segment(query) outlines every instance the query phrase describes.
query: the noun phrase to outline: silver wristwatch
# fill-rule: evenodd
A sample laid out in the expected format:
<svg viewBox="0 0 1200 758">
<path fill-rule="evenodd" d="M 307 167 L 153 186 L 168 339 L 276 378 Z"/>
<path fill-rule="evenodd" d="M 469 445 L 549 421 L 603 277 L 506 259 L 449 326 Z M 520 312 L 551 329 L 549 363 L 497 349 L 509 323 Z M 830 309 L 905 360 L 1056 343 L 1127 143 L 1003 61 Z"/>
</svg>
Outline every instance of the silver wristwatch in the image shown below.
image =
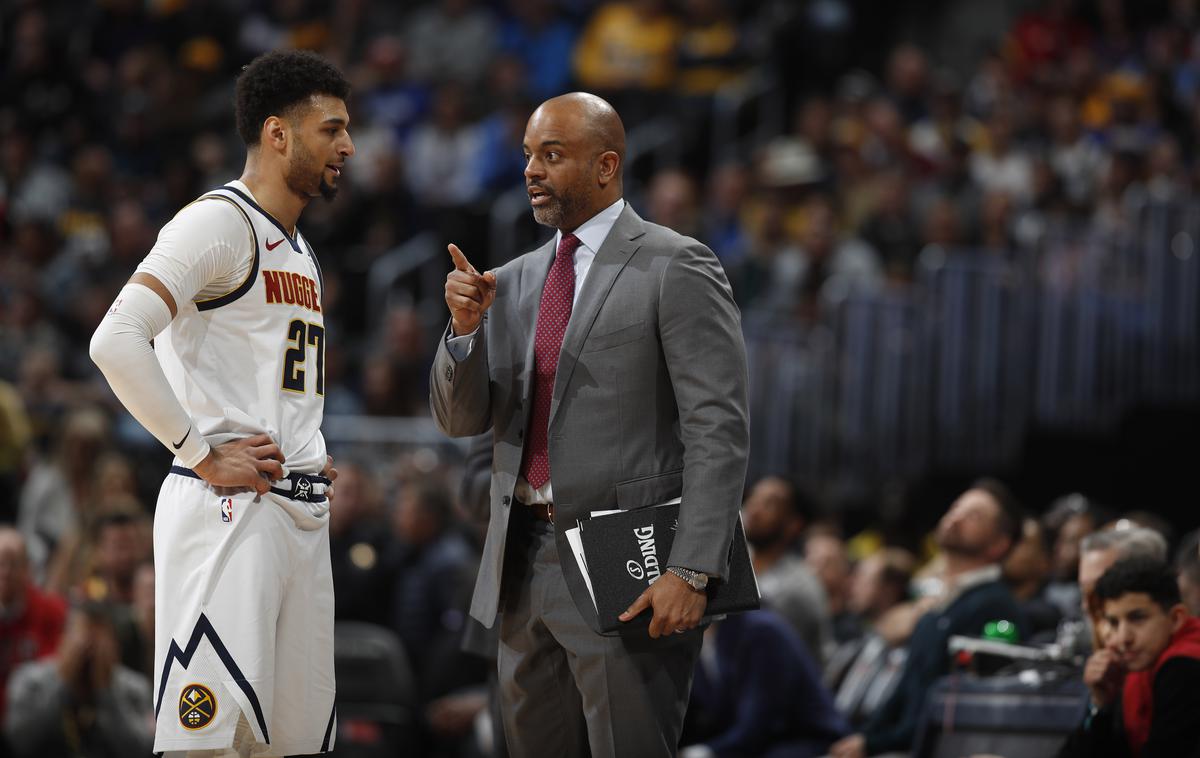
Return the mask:
<svg viewBox="0 0 1200 758">
<path fill-rule="evenodd" d="M 696 591 L 701 592 L 705 591 L 707 587 L 709 579 L 707 574 L 676 566 L 668 566 L 667 571 L 677 576 L 683 580 Z"/>
</svg>

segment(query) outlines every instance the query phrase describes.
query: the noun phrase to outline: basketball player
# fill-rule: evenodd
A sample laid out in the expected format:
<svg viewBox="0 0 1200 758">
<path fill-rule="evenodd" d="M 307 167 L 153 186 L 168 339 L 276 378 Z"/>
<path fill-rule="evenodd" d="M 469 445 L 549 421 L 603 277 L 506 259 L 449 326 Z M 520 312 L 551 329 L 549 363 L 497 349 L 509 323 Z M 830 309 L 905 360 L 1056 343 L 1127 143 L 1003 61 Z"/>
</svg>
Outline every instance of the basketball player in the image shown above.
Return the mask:
<svg viewBox="0 0 1200 758">
<path fill-rule="evenodd" d="M 91 355 L 128 411 L 176 456 L 160 492 L 155 518 L 156 620 L 154 703 L 157 721 L 155 751 L 175 755 L 247 756 L 313 754 L 331 749 L 334 736 L 333 597 L 328 534 L 329 487 L 335 475 L 320 429 L 323 410 L 325 337 L 320 269 L 315 254 L 295 225 L 302 210 L 313 197 L 334 198 L 344 162 L 355 150 L 348 134 L 347 81 L 335 67 L 312 53 L 288 51 L 262 55 L 243 70 L 236 87 L 237 127 L 249 153 L 241 178 L 204 195 L 175 215 L 122 291 L 92 338 Z"/>
</svg>

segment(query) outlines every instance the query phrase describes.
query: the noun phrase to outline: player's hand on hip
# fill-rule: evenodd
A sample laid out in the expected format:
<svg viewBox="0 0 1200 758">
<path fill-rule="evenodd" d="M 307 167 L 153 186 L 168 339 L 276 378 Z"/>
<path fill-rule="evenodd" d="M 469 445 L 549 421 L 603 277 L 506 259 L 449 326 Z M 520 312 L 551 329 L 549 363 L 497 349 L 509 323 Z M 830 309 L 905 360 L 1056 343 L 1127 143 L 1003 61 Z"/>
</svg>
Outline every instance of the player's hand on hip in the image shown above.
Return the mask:
<svg viewBox="0 0 1200 758">
<path fill-rule="evenodd" d="M 451 314 L 453 333 L 458 336 L 469 334 L 477 329 L 484 313 L 494 302 L 496 291 L 496 276 L 491 270 L 481 274 L 472 266 L 458 247 L 451 242 L 448 247 L 455 269 L 447 275 L 445 287 L 445 300 Z"/>
<path fill-rule="evenodd" d="M 331 455 L 327 455 L 327 461 L 325 467 L 321 470 L 321 475 L 330 481 L 325 490 L 325 496 L 331 505 L 334 498 L 334 487 L 333 482 L 335 482 L 338 476 L 338 472 L 333 463 L 333 459 Z"/>
<path fill-rule="evenodd" d="M 284 456 L 278 447 L 266 433 L 231 441 L 213 448 L 207 458 L 194 468 L 195 473 L 213 486 L 242 487 L 253 489 L 260 495 L 269 491 L 271 482 L 283 477 Z"/>
<path fill-rule="evenodd" d="M 649 586 L 619 618 L 624 622 L 628 622 L 647 609 L 652 609 L 652 616 L 649 628 L 649 637 L 654 638 L 674 633 L 682 633 L 695 628 L 699 624 L 707 604 L 707 594 L 694 589 L 681 578 L 670 572 L 664 572 L 653 584 Z"/>
</svg>

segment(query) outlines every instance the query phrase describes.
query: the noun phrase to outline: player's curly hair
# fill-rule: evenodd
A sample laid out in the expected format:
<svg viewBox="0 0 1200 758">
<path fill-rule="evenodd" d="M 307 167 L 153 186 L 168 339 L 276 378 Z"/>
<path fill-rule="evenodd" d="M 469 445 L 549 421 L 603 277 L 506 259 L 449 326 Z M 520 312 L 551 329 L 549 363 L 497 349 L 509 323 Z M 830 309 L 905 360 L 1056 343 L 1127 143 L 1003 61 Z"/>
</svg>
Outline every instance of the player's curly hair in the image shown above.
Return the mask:
<svg viewBox="0 0 1200 758">
<path fill-rule="evenodd" d="M 272 51 L 261 55 L 245 66 L 236 83 L 236 121 L 239 134 L 248 148 L 259 144 L 263 122 L 272 115 L 283 116 L 313 95 L 327 95 L 346 100 L 350 92 L 349 82 L 336 67 L 315 53 L 298 50 Z"/>
</svg>

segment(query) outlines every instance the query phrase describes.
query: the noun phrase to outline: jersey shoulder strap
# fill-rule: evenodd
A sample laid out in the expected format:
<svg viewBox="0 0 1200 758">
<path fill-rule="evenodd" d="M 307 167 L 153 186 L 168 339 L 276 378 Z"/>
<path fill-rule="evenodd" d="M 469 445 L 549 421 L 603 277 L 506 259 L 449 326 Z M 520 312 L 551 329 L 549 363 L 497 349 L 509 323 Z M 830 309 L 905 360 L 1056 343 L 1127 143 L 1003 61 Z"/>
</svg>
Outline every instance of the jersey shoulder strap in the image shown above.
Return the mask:
<svg viewBox="0 0 1200 758">
<path fill-rule="evenodd" d="M 196 300 L 195 304 L 200 311 L 210 310 L 233 302 L 248 292 L 257 278 L 260 260 L 259 247 L 256 232 L 247 212 L 243 206 L 233 197 L 223 192 L 223 188 L 208 192 L 193 202 L 215 201 L 226 203 L 234 208 L 239 213 L 245 224 L 248 232 L 252 254 L 252 265 L 245 279 L 234 289 L 216 297 L 203 300 Z"/>
</svg>

